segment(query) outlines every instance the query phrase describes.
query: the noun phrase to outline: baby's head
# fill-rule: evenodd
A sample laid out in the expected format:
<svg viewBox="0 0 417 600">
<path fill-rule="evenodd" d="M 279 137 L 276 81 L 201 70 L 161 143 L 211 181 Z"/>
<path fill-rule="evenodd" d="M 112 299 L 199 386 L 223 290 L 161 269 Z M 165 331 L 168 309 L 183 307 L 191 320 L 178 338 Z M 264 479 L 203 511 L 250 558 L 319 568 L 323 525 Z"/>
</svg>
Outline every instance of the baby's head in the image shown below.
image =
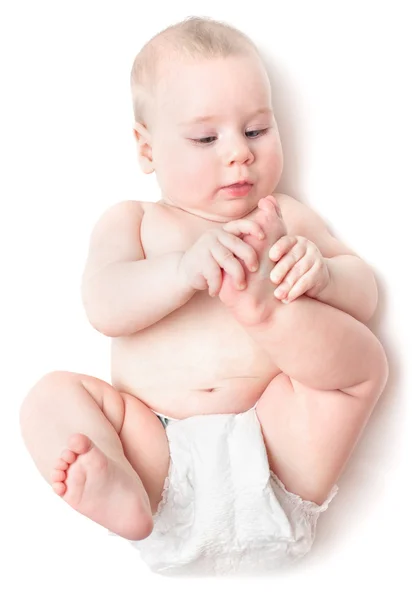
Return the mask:
<svg viewBox="0 0 417 600">
<path fill-rule="evenodd" d="M 271 102 L 270 82 L 262 61 L 254 44 L 244 34 L 228 25 L 211 20 L 193 17 L 170 27 L 159 33 L 144 46 L 135 59 L 131 74 L 131 82 L 139 163 L 144 173 L 155 173 L 165 202 L 214 221 L 223 222 L 243 217 L 255 208 L 259 199 L 273 192 L 281 176 L 283 163 L 280 138 Z M 254 185 L 246 195 L 235 198 L 221 187 L 247 179 Z"/>
</svg>

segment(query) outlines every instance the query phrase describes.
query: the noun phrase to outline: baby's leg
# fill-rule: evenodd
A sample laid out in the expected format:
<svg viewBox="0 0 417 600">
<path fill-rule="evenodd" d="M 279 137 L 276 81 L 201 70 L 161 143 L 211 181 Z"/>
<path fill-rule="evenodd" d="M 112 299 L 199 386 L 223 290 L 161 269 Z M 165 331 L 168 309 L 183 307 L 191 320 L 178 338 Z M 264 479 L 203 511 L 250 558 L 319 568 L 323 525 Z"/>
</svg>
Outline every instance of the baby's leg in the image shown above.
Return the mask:
<svg viewBox="0 0 417 600">
<path fill-rule="evenodd" d="M 304 295 L 286 306 L 272 296 L 275 287 L 269 280 L 269 273 L 273 266 L 266 253 L 265 272 L 253 273 L 246 272 L 248 285 L 243 292 L 236 291 L 231 284 L 230 277 L 226 274 L 220 295 L 249 334 L 269 355 L 281 372 L 272 381 L 262 395 L 256 409 L 262 429 L 271 468 L 290 491 L 319 504 L 324 500 L 340 475 L 362 432 L 386 384 L 388 371 L 386 355 L 380 342 L 365 325 L 344 312 Z M 266 234 L 266 242 L 260 242 L 251 236 L 243 239 L 256 248 L 260 256 L 282 235 L 283 224 L 274 209 L 263 202 L 264 209 L 257 216 Z"/>
<path fill-rule="evenodd" d="M 138 540 L 147 537 L 153 531 L 153 515 L 159 502 L 169 465 L 169 447 L 164 428 L 155 414 L 139 400 L 128 394 L 120 393 L 107 383 L 96 378 L 70 372 L 54 372 L 45 376 L 32 388 L 22 404 L 20 412 L 20 422 L 23 439 L 40 473 L 59 495 L 76 510 L 117 534 L 128 539 Z"/>
</svg>

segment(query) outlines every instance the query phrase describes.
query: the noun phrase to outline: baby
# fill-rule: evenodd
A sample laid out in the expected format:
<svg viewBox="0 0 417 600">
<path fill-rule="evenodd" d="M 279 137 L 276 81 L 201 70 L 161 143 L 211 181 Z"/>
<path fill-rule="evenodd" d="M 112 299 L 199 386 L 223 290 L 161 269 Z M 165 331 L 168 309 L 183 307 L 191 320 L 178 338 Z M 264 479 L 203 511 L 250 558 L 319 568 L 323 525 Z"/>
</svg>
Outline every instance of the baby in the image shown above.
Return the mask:
<svg viewBox="0 0 417 600">
<path fill-rule="evenodd" d="M 249 572 L 252 568 L 273 568 L 307 554 L 313 543 L 317 518 L 337 492 L 337 482 L 387 382 L 387 359 L 380 343 L 366 325 L 377 305 L 377 288 L 371 268 L 355 253 L 329 233 L 323 220 L 310 208 L 276 190 L 283 168 L 282 148 L 273 109 L 269 79 L 256 47 L 244 34 L 226 24 L 207 19 L 188 18 L 153 37 L 135 58 L 131 78 L 135 120 L 134 132 L 139 163 L 143 173 L 155 173 L 162 193 L 159 202 L 123 201 L 106 210 L 93 229 L 82 284 L 82 297 L 88 320 L 97 331 L 112 338 L 112 384 L 87 375 L 62 371 L 46 374 L 29 392 L 20 409 L 22 437 L 40 473 L 72 508 L 137 546 L 150 569 L 163 574 Z"/>
</svg>

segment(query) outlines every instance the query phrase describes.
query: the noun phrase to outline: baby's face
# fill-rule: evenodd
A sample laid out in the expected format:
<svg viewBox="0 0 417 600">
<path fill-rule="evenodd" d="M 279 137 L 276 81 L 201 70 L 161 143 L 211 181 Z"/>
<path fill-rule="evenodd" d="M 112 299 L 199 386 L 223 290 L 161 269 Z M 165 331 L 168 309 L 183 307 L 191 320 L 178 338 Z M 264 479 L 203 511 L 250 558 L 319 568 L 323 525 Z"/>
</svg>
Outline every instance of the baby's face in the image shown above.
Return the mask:
<svg viewBox="0 0 417 600">
<path fill-rule="evenodd" d="M 260 199 L 274 191 L 282 172 L 282 151 L 278 128 L 273 114 L 269 80 L 262 64 L 256 56 L 221 58 L 202 61 L 181 61 L 172 66 L 159 85 L 153 114 L 152 145 L 153 164 L 164 201 L 197 215 L 219 222 L 240 218 L 252 211 Z M 248 194 L 235 198 L 221 188 L 242 180 L 248 180 L 254 184 Z"/>
</svg>

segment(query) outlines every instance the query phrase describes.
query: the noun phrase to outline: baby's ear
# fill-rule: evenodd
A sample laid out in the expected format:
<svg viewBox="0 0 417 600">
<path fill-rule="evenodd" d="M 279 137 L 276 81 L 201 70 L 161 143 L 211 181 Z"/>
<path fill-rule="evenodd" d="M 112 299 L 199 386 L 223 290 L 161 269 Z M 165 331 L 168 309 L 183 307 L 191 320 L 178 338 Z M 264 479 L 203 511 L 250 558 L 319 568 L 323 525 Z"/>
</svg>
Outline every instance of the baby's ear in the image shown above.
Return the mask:
<svg viewBox="0 0 417 600">
<path fill-rule="evenodd" d="M 149 174 L 154 172 L 153 160 L 152 156 L 151 137 L 149 132 L 146 127 L 142 123 L 135 122 L 133 128 L 133 132 L 137 145 L 138 158 L 140 166 L 142 170 L 145 174 Z"/>
</svg>

